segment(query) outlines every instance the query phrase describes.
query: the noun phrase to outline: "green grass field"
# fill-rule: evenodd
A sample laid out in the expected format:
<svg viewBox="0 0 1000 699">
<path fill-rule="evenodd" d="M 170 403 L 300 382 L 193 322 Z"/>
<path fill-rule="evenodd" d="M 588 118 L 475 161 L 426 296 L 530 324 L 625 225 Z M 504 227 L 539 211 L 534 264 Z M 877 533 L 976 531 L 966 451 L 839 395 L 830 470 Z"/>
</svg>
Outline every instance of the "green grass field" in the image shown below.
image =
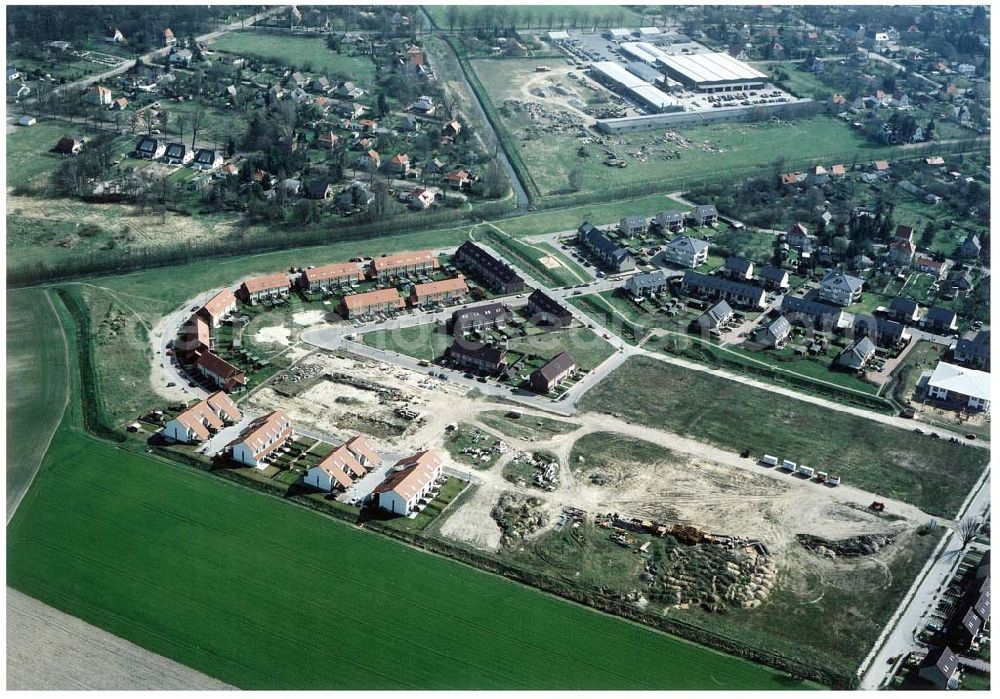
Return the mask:
<svg viewBox="0 0 1000 699">
<path fill-rule="evenodd" d="M 8 188 L 25 186 L 44 187 L 48 184 L 47 174 L 63 161 L 63 156 L 49 152 L 64 135 L 89 135 L 94 133 L 82 126 L 57 120 L 51 120 L 42 118 L 32 127 L 17 127 L 7 135 L 7 159 L 6 166 Z"/>
<path fill-rule="evenodd" d="M 249 31 L 235 31 L 227 34 L 211 44 L 212 49 L 255 57 L 295 69 L 323 74 L 333 77 L 339 75 L 368 87 L 373 86 L 375 69 L 371 60 L 363 56 L 339 55 L 327 47 L 324 38 L 296 36 Z"/>
<path fill-rule="evenodd" d="M 828 116 L 817 116 L 778 123 L 727 123 L 674 128 L 692 143 L 691 147 L 681 148 L 664 140 L 661 130 L 613 136 L 614 150 L 623 155 L 647 148 L 644 162 L 625 155 L 628 165 L 625 169 L 604 166 L 599 147 L 589 158 L 577 154 L 582 142 L 573 134 L 542 131 L 530 126 L 522 113 L 510 110 L 502 119 L 535 183 L 544 197 L 570 192 L 569 176 L 574 170 L 580 173 L 579 193 L 597 194 L 611 187 L 653 182 L 662 191 L 686 188 L 694 183 L 720 177 L 750 176 L 782 157 L 788 167 L 806 167 L 811 164 L 867 162 L 882 157 L 891 157 L 898 149 L 870 143 L 851 129 L 850 125 Z M 520 96 L 518 80 L 511 80 L 508 70 L 496 70 L 489 59 L 470 62 L 494 106 L 499 110 L 506 98 Z M 533 70 L 534 61 L 517 61 L 519 71 Z M 668 158 L 667 153 L 677 150 L 680 158 Z"/>
<path fill-rule="evenodd" d="M 7 340 L 6 485 L 8 509 L 25 491 L 35 470 L 41 462 L 50 439 L 62 418 L 68 391 L 68 356 L 60 322 L 49 299 L 49 291 L 40 289 L 9 290 L 7 298 Z"/>
<path fill-rule="evenodd" d="M 767 453 L 842 474 L 845 483 L 885 496 L 909 502 L 934 515 L 953 517 L 988 461 L 989 451 L 963 445 L 957 446 L 908 431 L 699 372 L 695 372 L 648 358 L 632 358 L 582 398 L 581 409 L 621 413 L 640 423 L 675 431 L 736 451 L 749 449 L 757 455 Z"/>
<path fill-rule="evenodd" d="M 782 688 L 785 682 L 780 673 L 694 646 L 541 594 L 511 582 L 418 551 L 219 479 L 128 452 L 65 429 L 58 433 L 36 483 L 8 529 L 8 585 L 148 649 L 244 689 L 611 689 Z M 419 642 L 421 662 L 399 662 L 401 647 Z"/>
<path fill-rule="evenodd" d="M 547 361 L 561 352 L 566 351 L 573 355 L 578 367 L 585 372 L 595 368 L 614 353 L 613 347 L 589 328 L 579 328 L 568 328 L 529 335 L 525 337 L 512 337 L 508 343 L 508 349 L 542 358 Z"/>
<path fill-rule="evenodd" d="M 442 356 L 447 348 L 451 346 L 453 337 L 445 331 L 444 326 L 440 326 L 435 323 L 429 323 L 405 328 L 397 328 L 389 330 L 379 330 L 367 333 L 360 337 L 364 344 L 380 349 L 397 352 L 404 355 L 428 361 L 432 361 Z"/>
</svg>

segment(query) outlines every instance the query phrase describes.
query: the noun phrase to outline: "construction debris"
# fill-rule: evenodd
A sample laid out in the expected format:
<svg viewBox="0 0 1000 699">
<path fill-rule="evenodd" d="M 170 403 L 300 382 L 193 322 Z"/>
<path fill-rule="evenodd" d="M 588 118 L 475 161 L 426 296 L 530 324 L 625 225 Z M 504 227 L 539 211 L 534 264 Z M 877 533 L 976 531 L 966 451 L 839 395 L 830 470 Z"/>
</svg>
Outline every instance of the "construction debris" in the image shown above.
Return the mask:
<svg viewBox="0 0 1000 699">
<path fill-rule="evenodd" d="M 876 554 L 883 548 L 894 542 L 896 536 L 892 534 L 877 534 L 863 535 L 837 541 L 833 541 L 812 535 L 804 534 L 799 534 L 795 537 L 803 547 L 820 555 L 831 558 L 840 557 L 856 557 Z"/>
</svg>

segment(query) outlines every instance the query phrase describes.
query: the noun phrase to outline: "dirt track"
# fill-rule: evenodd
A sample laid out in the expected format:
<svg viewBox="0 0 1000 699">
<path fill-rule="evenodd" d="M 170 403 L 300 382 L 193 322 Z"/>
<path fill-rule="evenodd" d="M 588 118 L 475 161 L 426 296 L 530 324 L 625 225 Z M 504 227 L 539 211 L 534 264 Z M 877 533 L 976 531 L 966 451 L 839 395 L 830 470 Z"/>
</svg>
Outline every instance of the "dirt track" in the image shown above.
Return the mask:
<svg viewBox="0 0 1000 699">
<path fill-rule="evenodd" d="M 162 657 L 46 605 L 17 591 L 7 588 L 7 690 L 219 690 L 235 688 L 166 658 Z"/>
</svg>

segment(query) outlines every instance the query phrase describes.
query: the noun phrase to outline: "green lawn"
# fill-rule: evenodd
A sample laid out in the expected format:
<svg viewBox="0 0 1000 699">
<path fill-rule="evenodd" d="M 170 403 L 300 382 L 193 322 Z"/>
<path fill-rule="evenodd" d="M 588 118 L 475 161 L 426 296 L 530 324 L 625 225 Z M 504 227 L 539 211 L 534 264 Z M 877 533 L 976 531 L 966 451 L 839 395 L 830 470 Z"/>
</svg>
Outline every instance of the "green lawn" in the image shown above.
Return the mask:
<svg viewBox="0 0 1000 699">
<path fill-rule="evenodd" d="M 790 62 L 780 62 L 782 63 L 759 64 L 750 63 L 758 69 L 773 78 L 775 68 L 780 68 L 789 76 L 787 80 L 782 81 L 787 87 L 791 93 L 798 97 L 807 98 L 813 98 L 817 95 L 828 95 L 833 93 L 833 89 L 826 85 L 815 74 L 799 69 L 802 64 Z"/>
<path fill-rule="evenodd" d="M 421 552 L 218 479 L 128 452 L 65 429 L 57 434 L 37 482 L 8 529 L 8 585 L 148 649 L 244 689 L 617 689 L 778 688 L 784 686 L 780 673 L 566 603 L 505 580 Z M 402 638 L 419 638 L 422 662 L 398 663 Z M 375 631 L 391 624 L 401 633 Z M 331 609 L 331 598 L 344 602 Z M 531 618 L 530 626 L 513 622 Z"/>
<path fill-rule="evenodd" d="M 7 362 L 6 487 L 8 508 L 28 487 L 32 474 L 41 462 L 50 438 L 62 418 L 68 389 L 68 357 L 61 323 L 49 299 L 49 291 L 37 289 L 9 290 L 7 298 Z"/>
<path fill-rule="evenodd" d="M 339 55 L 327 47 L 324 38 L 295 36 L 283 33 L 275 34 L 253 31 L 234 31 L 211 43 L 213 49 L 254 57 L 294 69 L 327 75 L 332 79 L 342 74 L 346 78 L 369 88 L 373 86 L 375 69 L 372 60 L 363 56 Z"/>
<path fill-rule="evenodd" d="M 595 368 L 614 353 L 613 347 L 589 328 L 568 328 L 529 335 L 525 337 L 512 337 L 507 344 L 509 350 L 536 356 L 547 361 L 561 352 L 566 351 L 572 354 L 579 368 L 584 371 L 589 371 Z"/>
<path fill-rule="evenodd" d="M 592 276 L 571 260 L 548 245 L 536 245 L 525 242 L 506 233 L 506 231 L 491 224 L 487 224 L 476 229 L 475 234 L 476 239 L 481 240 L 503 255 L 513 264 L 537 280 L 549 285 L 560 286 L 568 286 L 592 279 Z M 542 263 L 543 258 L 549 258 L 554 252 L 559 264 L 552 265 Z"/>
<path fill-rule="evenodd" d="M 485 425 L 492 428 L 509 437 L 530 440 L 545 440 L 553 437 L 571 432 L 579 428 L 580 424 L 538 416 L 522 414 L 518 417 L 511 417 L 512 412 L 488 411 L 479 414 L 478 419 Z"/>
<path fill-rule="evenodd" d="M 757 455 L 767 453 L 842 474 L 845 483 L 889 497 L 909 502 L 934 515 L 953 517 L 988 461 L 988 450 L 952 444 L 859 417 L 706 374 L 677 367 L 650 358 L 640 357 L 631 359 L 583 397 L 581 409 L 621 413 L 638 422 L 692 436 L 734 451 L 749 449 Z"/>
<path fill-rule="evenodd" d="M 392 351 L 419 359 L 432 361 L 444 355 L 446 349 L 452 345 L 453 336 L 445 332 L 445 326 L 434 323 L 428 323 L 422 325 L 400 328 L 378 330 L 361 335 L 361 339 L 364 344 L 380 349 Z"/>
<path fill-rule="evenodd" d="M 63 135 L 93 135 L 91 131 L 83 128 L 82 124 L 71 124 L 58 120 L 42 118 L 34 126 L 26 127 L 17 126 L 7 136 L 7 158 L 6 167 L 8 187 L 31 186 L 41 188 L 47 187 L 48 183 L 47 175 L 64 160 L 63 156 L 49 152 Z"/>
</svg>

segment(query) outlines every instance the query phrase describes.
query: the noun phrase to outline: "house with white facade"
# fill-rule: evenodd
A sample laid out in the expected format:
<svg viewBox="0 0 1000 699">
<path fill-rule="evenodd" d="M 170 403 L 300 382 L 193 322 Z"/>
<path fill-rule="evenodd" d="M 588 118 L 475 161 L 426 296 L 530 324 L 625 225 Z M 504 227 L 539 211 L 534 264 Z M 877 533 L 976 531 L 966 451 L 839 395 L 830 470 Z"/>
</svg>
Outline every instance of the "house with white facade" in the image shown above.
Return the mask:
<svg viewBox="0 0 1000 699">
<path fill-rule="evenodd" d="M 433 450 L 426 450 L 400 459 L 394 466 L 383 483 L 376 487 L 374 495 L 380 508 L 394 514 L 407 516 L 418 510 L 422 503 L 430 500 L 442 473 L 443 461 L 440 455 Z"/>
<path fill-rule="evenodd" d="M 822 300 L 842 306 L 848 306 L 860 300 L 864 282 L 860 278 L 831 270 L 821 282 L 819 296 Z"/>
<path fill-rule="evenodd" d="M 242 417 L 241 412 L 229 396 L 222 391 L 218 391 L 180 413 L 166 424 L 161 433 L 166 441 L 185 444 L 204 441 L 228 424 L 237 423 Z"/>
<path fill-rule="evenodd" d="M 237 307 L 237 300 L 233 292 L 228 289 L 223 289 L 214 296 L 199 309 L 197 313 L 209 323 L 212 328 L 218 328 L 221 323 L 227 316 L 236 311 Z"/>
<path fill-rule="evenodd" d="M 687 236 L 679 236 L 668 243 L 663 254 L 667 260 L 683 267 L 694 268 L 706 262 L 708 257 L 709 245 L 707 241 Z"/>
<path fill-rule="evenodd" d="M 975 411 L 990 412 L 990 373 L 943 362 L 938 363 L 933 372 L 925 372 L 920 379 L 920 384 L 925 384 L 928 398 Z"/>
<path fill-rule="evenodd" d="M 252 422 L 231 445 L 232 458 L 235 462 L 260 469 L 266 467 L 271 456 L 288 442 L 294 439 L 294 431 L 289 416 L 282 410 L 276 410 Z"/>
<path fill-rule="evenodd" d="M 237 293 L 240 299 L 252 305 L 262 301 L 286 298 L 290 292 L 290 282 L 288 277 L 283 273 L 272 274 L 256 277 L 245 280 Z"/>
<path fill-rule="evenodd" d="M 346 490 L 358 479 L 367 474 L 366 470 L 357 460 L 345 444 L 338 447 L 324 458 L 315 466 L 309 469 L 304 478 L 305 484 L 326 492 L 331 492 L 339 489 Z"/>
</svg>

